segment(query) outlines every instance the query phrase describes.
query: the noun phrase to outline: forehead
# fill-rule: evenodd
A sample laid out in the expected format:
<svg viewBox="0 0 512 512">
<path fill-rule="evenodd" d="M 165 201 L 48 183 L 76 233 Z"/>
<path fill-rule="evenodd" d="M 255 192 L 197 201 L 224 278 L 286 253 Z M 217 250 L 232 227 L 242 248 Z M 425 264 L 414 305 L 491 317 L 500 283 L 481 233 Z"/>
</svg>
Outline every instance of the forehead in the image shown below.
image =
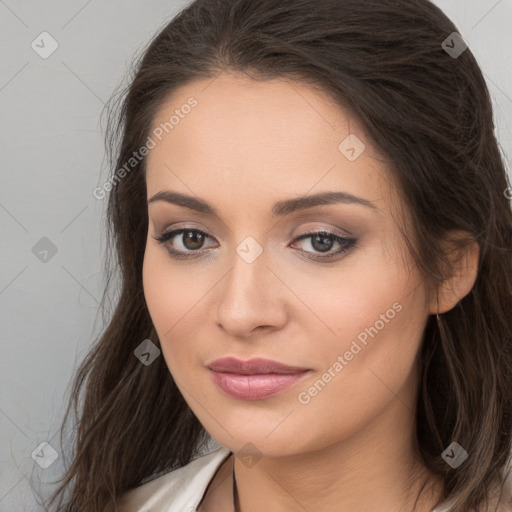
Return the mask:
<svg viewBox="0 0 512 512">
<path fill-rule="evenodd" d="M 333 102 L 328 95 L 302 83 L 281 78 L 256 82 L 243 73 L 221 73 L 217 78 L 194 82 L 173 91 L 155 115 L 150 132 L 160 134 L 160 139 L 152 135 L 156 144 L 147 157 L 147 179 L 148 197 L 167 187 L 206 197 L 241 194 L 242 190 L 250 191 L 253 196 L 274 194 L 275 198 L 290 197 L 328 190 L 341 190 L 360 196 L 382 196 L 382 185 L 388 181 L 389 174 L 383 156 L 377 152 L 366 135 L 360 122 L 349 110 Z M 350 159 L 350 145 L 361 154 L 355 159 Z"/>
</svg>

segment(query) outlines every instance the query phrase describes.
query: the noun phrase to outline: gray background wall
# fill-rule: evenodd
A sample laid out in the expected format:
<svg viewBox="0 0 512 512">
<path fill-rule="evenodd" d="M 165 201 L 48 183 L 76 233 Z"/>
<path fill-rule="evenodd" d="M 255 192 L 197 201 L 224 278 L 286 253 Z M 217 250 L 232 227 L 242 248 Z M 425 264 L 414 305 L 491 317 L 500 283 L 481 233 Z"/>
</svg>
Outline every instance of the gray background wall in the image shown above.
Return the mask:
<svg viewBox="0 0 512 512">
<path fill-rule="evenodd" d="M 0 512 L 39 511 L 28 480 L 47 482 L 59 475 L 63 465 L 57 435 L 72 374 L 102 327 L 101 316 L 97 314 L 103 287 L 102 263 L 104 244 L 102 216 L 106 202 L 93 198 L 92 190 L 103 183 L 106 171 L 100 114 L 106 101 L 123 78 L 134 53 L 186 3 L 171 0 L 127 1 L 74 0 L 41 2 L 21 0 L 0 0 L 0 130 L 1 152 L 0 226 L 2 234 L 0 280 L 1 349 L 0 358 Z M 436 4 L 453 20 L 480 63 L 491 91 L 495 111 L 497 136 L 509 160 L 512 155 L 512 0 L 435 0 Z M 45 441 L 57 450 L 57 459 L 52 463 L 52 449 L 45 445 L 34 452 Z M 48 468 L 42 468 L 33 458 L 45 465 L 51 463 Z M 59 47 L 50 55 L 46 56 L 55 44 Z"/>
</svg>

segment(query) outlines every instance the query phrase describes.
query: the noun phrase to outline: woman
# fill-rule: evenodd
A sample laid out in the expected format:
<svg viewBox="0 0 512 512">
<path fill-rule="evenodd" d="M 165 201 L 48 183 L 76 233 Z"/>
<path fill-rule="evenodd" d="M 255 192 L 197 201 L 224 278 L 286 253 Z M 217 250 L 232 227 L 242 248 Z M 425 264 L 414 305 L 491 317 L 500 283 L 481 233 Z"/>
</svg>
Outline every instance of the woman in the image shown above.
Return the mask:
<svg viewBox="0 0 512 512">
<path fill-rule="evenodd" d="M 511 510 L 509 469 L 512 428 L 512 211 L 508 200 L 510 188 L 494 132 L 490 97 L 476 60 L 451 21 L 428 0 L 195 0 L 155 37 L 138 63 L 115 123 L 109 126 L 113 175 L 94 195 L 108 198 L 108 219 L 122 277 L 121 293 L 111 322 L 78 372 L 72 397 L 75 408 L 83 394 L 73 463 L 53 501 L 61 510 L 180 511 L 433 511 Z M 207 454 L 211 439 L 220 446 Z"/>
</svg>

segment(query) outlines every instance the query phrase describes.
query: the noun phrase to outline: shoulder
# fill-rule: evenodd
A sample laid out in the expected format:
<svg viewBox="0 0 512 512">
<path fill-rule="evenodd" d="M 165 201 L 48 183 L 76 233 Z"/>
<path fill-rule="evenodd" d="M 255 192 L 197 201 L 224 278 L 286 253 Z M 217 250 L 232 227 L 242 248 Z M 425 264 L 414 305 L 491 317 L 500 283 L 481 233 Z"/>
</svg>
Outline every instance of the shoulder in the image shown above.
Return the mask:
<svg viewBox="0 0 512 512">
<path fill-rule="evenodd" d="M 119 511 L 124 512 L 165 512 L 179 510 L 186 512 L 191 512 L 195 510 L 216 470 L 229 455 L 230 451 L 222 447 L 214 451 L 196 458 L 187 465 L 164 474 L 133 489 L 124 494 L 119 503 Z"/>
</svg>

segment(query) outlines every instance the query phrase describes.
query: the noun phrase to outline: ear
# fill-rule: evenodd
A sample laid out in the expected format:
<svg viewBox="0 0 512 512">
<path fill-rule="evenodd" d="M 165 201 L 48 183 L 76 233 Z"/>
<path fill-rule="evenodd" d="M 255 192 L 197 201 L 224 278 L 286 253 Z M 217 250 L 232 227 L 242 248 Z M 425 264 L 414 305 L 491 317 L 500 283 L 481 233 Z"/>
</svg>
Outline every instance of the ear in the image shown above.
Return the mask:
<svg viewBox="0 0 512 512">
<path fill-rule="evenodd" d="M 470 292 L 473 287 L 477 277 L 480 251 L 479 245 L 469 233 L 460 231 L 452 231 L 449 238 L 444 244 L 445 253 L 450 263 L 446 280 L 439 285 L 438 284 L 437 293 L 434 289 L 430 304 L 430 314 L 439 314 L 450 310 L 464 297 Z M 463 246 L 460 242 L 464 242 Z"/>
</svg>

